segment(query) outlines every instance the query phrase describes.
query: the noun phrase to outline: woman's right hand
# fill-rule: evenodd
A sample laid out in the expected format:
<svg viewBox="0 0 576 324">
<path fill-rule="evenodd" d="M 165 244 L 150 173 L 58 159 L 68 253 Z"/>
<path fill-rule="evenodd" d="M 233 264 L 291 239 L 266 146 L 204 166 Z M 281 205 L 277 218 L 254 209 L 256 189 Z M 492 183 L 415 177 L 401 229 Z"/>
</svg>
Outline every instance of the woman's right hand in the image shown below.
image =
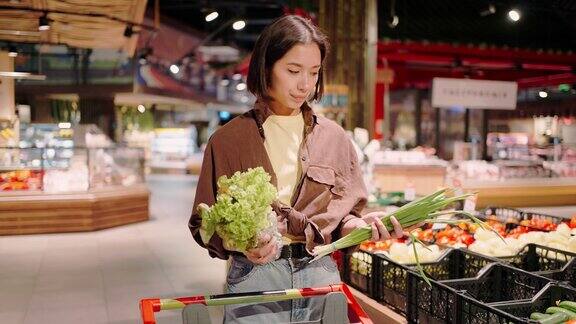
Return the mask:
<svg viewBox="0 0 576 324">
<path fill-rule="evenodd" d="M 248 252 L 244 253 L 248 260 L 255 264 L 262 265 L 274 260 L 276 257 L 278 248 L 276 242 L 272 235 L 268 234 L 265 234 L 260 238 L 258 247 L 247 251 Z"/>
</svg>

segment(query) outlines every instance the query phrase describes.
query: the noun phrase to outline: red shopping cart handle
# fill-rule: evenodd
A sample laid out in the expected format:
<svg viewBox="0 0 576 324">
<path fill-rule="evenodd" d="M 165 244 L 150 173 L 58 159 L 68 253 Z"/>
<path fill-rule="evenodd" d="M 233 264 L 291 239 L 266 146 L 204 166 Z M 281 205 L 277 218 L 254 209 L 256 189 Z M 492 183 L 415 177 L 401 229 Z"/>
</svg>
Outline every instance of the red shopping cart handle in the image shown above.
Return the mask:
<svg viewBox="0 0 576 324">
<path fill-rule="evenodd" d="M 140 300 L 140 307 L 142 319 L 144 324 L 156 324 L 154 313 L 164 310 L 176 309 L 180 309 L 190 304 L 202 304 L 208 306 L 217 306 L 246 303 L 271 302 L 294 299 L 306 298 L 325 295 L 332 292 L 341 292 L 346 296 L 348 303 L 348 307 L 362 324 L 371 324 L 372 322 L 364 311 L 354 298 L 352 294 L 346 285 L 342 283 L 340 284 L 323 287 L 292 289 L 273 291 L 264 291 L 230 294 L 208 295 L 202 295 L 169 299 L 164 299 L 152 298 Z"/>
</svg>

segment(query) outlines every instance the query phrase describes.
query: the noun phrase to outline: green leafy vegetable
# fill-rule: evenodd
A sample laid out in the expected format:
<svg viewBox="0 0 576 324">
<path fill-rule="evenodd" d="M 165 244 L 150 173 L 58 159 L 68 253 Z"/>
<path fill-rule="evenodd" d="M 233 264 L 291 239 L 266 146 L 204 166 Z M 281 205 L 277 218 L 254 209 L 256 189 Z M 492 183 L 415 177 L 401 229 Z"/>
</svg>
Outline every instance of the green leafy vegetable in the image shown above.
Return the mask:
<svg viewBox="0 0 576 324">
<path fill-rule="evenodd" d="M 210 207 L 205 204 L 199 204 L 198 209 L 202 218 L 200 233 L 204 243 L 208 243 L 215 232 L 222 238 L 224 245 L 227 249 L 243 252 L 258 246 L 258 235 L 267 228 L 274 226 L 275 218 L 273 220 L 268 216 L 272 211 L 271 203 L 277 198 L 277 189 L 270 183 L 271 177 L 261 166 L 242 172 L 237 172 L 229 178 L 224 175 L 217 180 L 218 190 L 215 204 Z"/>
</svg>

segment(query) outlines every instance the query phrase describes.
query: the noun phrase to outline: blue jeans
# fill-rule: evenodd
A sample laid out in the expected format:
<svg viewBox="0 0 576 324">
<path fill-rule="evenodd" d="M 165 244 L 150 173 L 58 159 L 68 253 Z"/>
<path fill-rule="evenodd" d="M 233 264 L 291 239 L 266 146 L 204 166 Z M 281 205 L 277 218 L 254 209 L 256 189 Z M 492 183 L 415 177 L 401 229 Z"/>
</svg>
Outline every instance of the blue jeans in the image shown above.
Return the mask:
<svg viewBox="0 0 576 324">
<path fill-rule="evenodd" d="M 279 259 L 264 265 L 255 265 L 242 256 L 233 256 L 227 279 L 227 293 L 237 293 L 255 291 L 269 291 L 296 288 L 317 287 L 340 283 L 340 275 L 335 262 L 329 255 L 308 265 L 309 258 L 299 259 Z M 242 304 L 225 306 L 224 323 L 262 323 L 269 324 L 314 321 L 319 321 L 322 317 L 324 297 L 308 298 L 266 303 L 244 305 Z"/>
</svg>

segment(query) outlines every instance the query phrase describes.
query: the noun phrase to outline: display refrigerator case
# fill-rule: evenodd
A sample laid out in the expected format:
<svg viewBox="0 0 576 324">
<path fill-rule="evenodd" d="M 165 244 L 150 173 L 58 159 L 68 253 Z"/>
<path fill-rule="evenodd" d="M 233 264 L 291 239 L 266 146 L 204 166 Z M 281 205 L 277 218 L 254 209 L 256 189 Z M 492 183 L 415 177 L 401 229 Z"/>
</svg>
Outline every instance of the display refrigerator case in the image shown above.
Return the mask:
<svg viewBox="0 0 576 324">
<path fill-rule="evenodd" d="M 149 193 L 145 183 L 143 163 L 144 159 L 143 150 L 138 148 L 115 147 L 99 148 L 73 147 L 68 148 L 58 147 L 0 148 L 0 235 L 82 231 L 87 231 L 116 226 L 149 219 L 148 207 Z"/>
<path fill-rule="evenodd" d="M 187 173 L 188 161 L 197 150 L 196 140 L 197 138 L 196 128 L 190 127 L 188 128 L 159 128 L 155 130 L 155 136 L 152 142 L 152 155 L 150 165 L 152 172 L 159 173 Z"/>
</svg>

